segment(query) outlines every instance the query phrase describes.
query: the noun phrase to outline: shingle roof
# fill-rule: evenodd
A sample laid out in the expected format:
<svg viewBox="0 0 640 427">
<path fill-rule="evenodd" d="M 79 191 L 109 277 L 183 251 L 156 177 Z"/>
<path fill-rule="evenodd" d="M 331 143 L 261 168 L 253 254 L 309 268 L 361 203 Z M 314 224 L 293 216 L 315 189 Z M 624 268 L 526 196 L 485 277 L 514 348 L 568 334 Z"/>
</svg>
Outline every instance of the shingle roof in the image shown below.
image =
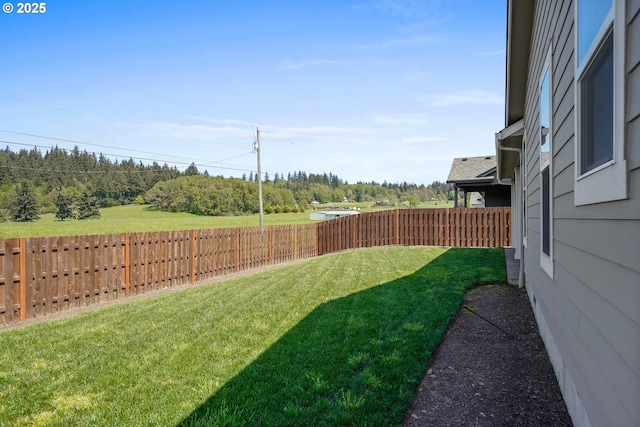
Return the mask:
<svg viewBox="0 0 640 427">
<path fill-rule="evenodd" d="M 489 156 L 468 157 L 460 158 L 454 158 L 447 181 L 447 183 L 453 183 L 463 181 L 472 181 L 476 180 L 481 181 L 489 181 L 493 180 L 493 174 L 496 169 L 496 155 L 491 155 Z"/>
</svg>

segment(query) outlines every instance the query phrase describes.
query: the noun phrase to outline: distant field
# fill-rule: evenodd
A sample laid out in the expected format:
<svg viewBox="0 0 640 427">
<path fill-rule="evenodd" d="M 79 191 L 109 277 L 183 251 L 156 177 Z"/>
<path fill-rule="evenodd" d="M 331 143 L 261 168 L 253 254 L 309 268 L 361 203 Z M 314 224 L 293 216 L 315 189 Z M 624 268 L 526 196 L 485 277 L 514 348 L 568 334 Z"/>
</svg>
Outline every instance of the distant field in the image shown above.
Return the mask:
<svg viewBox="0 0 640 427">
<path fill-rule="evenodd" d="M 241 216 L 218 217 L 202 216 L 184 213 L 173 213 L 153 211 L 142 205 L 129 205 L 109 208 L 100 210 L 101 218 L 80 221 L 76 220 L 59 221 L 51 214 L 42 215 L 40 220 L 29 223 L 20 223 L 10 222 L 0 223 L 0 239 L 19 237 L 34 237 L 103 234 L 126 232 L 159 231 L 185 230 L 193 229 L 247 227 L 259 225 L 259 218 L 257 214 Z M 302 213 L 272 214 L 264 215 L 264 225 L 291 224 L 300 224 L 312 222 L 309 218 L 312 210 Z M 352 204 L 336 203 L 330 206 L 356 206 L 363 212 L 374 210 L 369 203 Z M 421 203 L 420 207 L 453 207 L 453 201 Z M 390 207 L 381 207 L 377 209 L 387 209 Z"/>
<path fill-rule="evenodd" d="M 105 234 L 125 232 L 164 231 L 215 228 L 255 226 L 259 226 L 259 215 L 221 217 L 201 216 L 185 213 L 174 213 L 153 211 L 142 205 L 128 205 L 109 208 L 99 210 L 102 217 L 98 219 L 58 221 L 53 214 L 42 215 L 40 220 L 29 223 L 22 223 L 8 222 L 0 224 L 0 238 L 56 236 L 72 235 Z M 310 222 L 309 213 L 264 215 L 265 225 L 278 224 L 305 223 Z"/>
</svg>

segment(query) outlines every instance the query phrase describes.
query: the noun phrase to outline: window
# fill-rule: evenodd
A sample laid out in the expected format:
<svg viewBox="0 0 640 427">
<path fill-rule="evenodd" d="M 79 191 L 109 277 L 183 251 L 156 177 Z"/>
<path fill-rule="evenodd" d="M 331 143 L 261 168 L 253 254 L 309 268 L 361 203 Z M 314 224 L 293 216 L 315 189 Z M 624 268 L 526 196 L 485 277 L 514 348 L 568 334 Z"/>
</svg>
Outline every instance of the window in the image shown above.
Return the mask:
<svg viewBox="0 0 640 427">
<path fill-rule="evenodd" d="M 583 174 L 592 170 L 601 165 L 613 160 L 614 141 L 613 110 L 614 87 L 613 72 L 613 39 L 610 33 L 605 42 L 585 72 L 580 82 L 581 112 L 581 119 L 580 169 Z"/>
<path fill-rule="evenodd" d="M 541 169 L 543 169 L 549 165 L 550 157 L 550 147 L 551 143 L 550 124 L 551 120 L 550 101 L 551 98 L 549 84 L 549 66 L 547 61 L 540 87 L 540 159 Z"/>
<path fill-rule="evenodd" d="M 549 50 L 540 80 L 539 89 L 540 129 L 539 155 L 540 163 L 540 219 L 540 232 L 541 236 L 540 245 L 541 251 L 540 262 L 542 267 L 549 275 L 553 276 L 552 246 L 553 236 L 553 222 L 552 207 L 553 203 L 552 182 L 553 144 L 552 111 L 552 105 L 551 57 L 551 48 Z"/>
<path fill-rule="evenodd" d="M 624 153 L 624 25 L 615 25 L 615 21 L 624 23 L 624 0 L 578 0 L 576 10 L 577 35 L 576 40 L 576 132 L 576 180 L 574 190 L 574 201 L 576 206 L 622 199 L 627 198 L 626 165 Z"/>
<path fill-rule="evenodd" d="M 551 221 L 550 202 L 550 172 L 548 167 L 541 172 L 542 187 L 541 189 L 542 193 L 542 199 L 541 208 L 542 212 L 541 219 L 542 228 L 541 251 L 549 258 L 551 254 L 551 246 L 550 225 Z"/>
</svg>

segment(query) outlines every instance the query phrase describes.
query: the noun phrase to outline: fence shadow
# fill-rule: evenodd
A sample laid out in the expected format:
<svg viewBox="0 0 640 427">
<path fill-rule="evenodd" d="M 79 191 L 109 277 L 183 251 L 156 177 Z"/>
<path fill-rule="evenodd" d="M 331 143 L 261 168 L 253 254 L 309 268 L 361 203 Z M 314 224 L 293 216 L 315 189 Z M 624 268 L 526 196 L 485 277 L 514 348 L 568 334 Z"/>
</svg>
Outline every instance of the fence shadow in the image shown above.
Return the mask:
<svg viewBox="0 0 640 427">
<path fill-rule="evenodd" d="M 399 425 L 411 401 L 430 357 L 460 306 L 464 292 L 474 285 L 506 281 L 502 249 L 452 248 L 412 274 L 384 284 L 320 305 L 249 365 L 179 423 L 177 427 L 223 425 Z"/>
</svg>

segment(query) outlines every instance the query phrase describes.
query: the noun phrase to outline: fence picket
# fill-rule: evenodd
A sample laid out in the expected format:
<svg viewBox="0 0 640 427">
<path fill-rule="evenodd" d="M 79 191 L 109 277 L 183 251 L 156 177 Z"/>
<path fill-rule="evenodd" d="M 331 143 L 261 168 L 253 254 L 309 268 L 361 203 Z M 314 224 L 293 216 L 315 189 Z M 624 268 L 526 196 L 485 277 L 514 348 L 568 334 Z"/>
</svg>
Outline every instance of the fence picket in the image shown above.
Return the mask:
<svg viewBox="0 0 640 427">
<path fill-rule="evenodd" d="M 4 243 L 4 250 L 5 266 L 4 270 L 5 286 L 4 314 L 5 322 L 8 323 L 19 320 L 20 316 L 15 316 L 16 308 L 19 309 L 19 303 L 20 281 L 27 279 L 21 276 L 21 264 L 20 259 L 22 255 L 20 249 L 21 248 L 20 239 L 7 239 Z M 18 307 L 15 306 L 17 302 Z"/>
<path fill-rule="evenodd" d="M 14 239 L 6 239 L 0 249 L 0 322 L 7 323 L 7 303 L 9 291 L 13 278 L 14 270 L 11 264 L 11 257 L 10 253 L 7 249 L 12 244 Z"/>
</svg>

